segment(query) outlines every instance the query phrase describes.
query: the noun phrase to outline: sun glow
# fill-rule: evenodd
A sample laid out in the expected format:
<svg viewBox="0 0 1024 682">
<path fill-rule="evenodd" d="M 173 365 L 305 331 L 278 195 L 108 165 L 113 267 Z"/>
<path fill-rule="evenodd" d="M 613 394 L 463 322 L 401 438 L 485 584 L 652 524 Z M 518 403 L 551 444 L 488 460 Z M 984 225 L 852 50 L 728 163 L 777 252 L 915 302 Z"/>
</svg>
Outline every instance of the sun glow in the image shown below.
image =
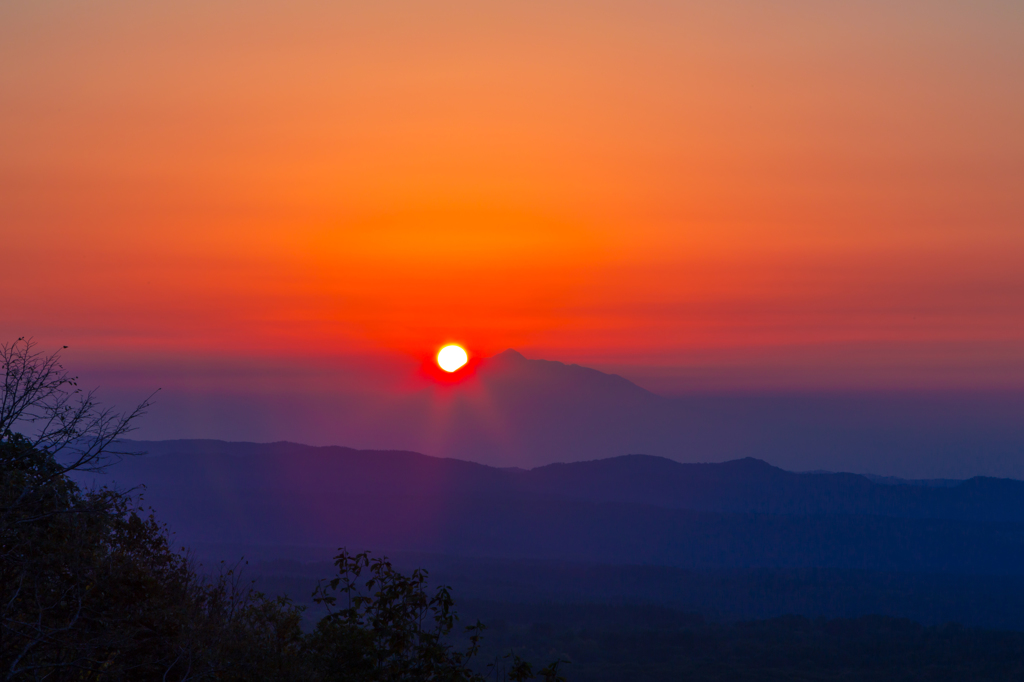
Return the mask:
<svg viewBox="0 0 1024 682">
<path fill-rule="evenodd" d="M 447 372 L 454 372 L 466 364 L 468 360 L 468 356 L 465 350 L 457 345 L 447 345 L 438 352 L 437 359 L 437 363 L 441 369 Z"/>
</svg>

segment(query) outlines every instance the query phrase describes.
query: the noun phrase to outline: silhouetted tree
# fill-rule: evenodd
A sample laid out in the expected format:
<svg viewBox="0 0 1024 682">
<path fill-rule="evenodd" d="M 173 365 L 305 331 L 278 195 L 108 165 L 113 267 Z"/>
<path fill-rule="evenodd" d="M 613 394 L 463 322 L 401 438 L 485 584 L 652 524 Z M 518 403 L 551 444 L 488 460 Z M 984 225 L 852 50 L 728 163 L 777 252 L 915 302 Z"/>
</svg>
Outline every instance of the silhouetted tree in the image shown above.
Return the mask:
<svg viewBox="0 0 1024 682">
<path fill-rule="evenodd" d="M 33 341 L 23 337 L 14 342 L 0 345 L 0 370 L 3 374 L 3 384 L 0 388 L 0 438 L 6 438 L 13 433 L 20 433 L 28 445 L 53 455 L 61 473 L 100 470 L 112 460 L 126 454 L 136 454 L 118 449 L 119 439 L 135 428 L 133 424 L 150 406 L 149 398 L 129 412 L 123 413 L 101 405 L 94 390 L 85 391 L 78 387 L 78 379 L 65 370 L 61 363 L 60 350 L 47 354 L 37 351 Z"/>
<path fill-rule="evenodd" d="M 431 596 L 427 593 L 427 572 L 417 568 L 408 577 L 395 570 L 386 557 L 371 558 L 368 553 L 353 554 L 343 549 L 334 561 L 340 574 L 328 582 L 319 584 L 313 598 L 330 612 L 319 622 L 310 639 L 310 649 L 315 659 L 323 663 L 322 679 L 387 682 L 402 680 L 446 680 L 457 682 L 482 679 L 470 670 L 467 663 L 477 652 L 483 625 L 479 622 L 466 628 L 471 644 L 466 652 L 457 651 L 446 639 L 455 626 L 454 603 L 448 586 L 439 586 Z M 339 595 L 343 607 L 338 609 Z"/>
</svg>

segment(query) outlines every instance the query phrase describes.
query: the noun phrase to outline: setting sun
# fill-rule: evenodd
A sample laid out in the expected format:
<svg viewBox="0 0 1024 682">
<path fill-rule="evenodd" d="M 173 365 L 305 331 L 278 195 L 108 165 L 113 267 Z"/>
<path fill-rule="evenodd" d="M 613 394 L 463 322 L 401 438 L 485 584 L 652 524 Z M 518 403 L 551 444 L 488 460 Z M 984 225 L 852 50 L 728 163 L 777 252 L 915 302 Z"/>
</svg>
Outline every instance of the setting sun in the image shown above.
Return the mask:
<svg viewBox="0 0 1024 682">
<path fill-rule="evenodd" d="M 468 360 L 468 356 L 465 350 L 457 345 L 447 345 L 438 352 L 437 358 L 437 362 L 440 368 L 447 372 L 454 372 L 466 364 Z"/>
</svg>

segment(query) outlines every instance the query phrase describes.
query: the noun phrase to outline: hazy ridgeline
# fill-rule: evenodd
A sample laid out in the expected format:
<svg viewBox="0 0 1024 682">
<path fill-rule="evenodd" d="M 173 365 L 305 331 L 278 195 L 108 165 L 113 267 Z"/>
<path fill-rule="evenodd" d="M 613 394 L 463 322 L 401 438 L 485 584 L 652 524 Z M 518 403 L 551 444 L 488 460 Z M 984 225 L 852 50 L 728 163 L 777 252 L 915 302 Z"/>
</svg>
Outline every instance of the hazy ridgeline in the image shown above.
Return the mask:
<svg viewBox="0 0 1024 682">
<path fill-rule="evenodd" d="M 974 626 L 1024 628 L 1024 490 L 1024 481 L 978 478 L 960 482 L 881 482 L 851 474 L 794 474 L 752 459 L 695 466 L 643 455 L 543 467 L 529 471 L 507 470 L 404 452 L 378 452 L 296 445 L 179 441 L 136 444 L 152 454 L 124 460 L 109 475 L 120 485 L 146 484 L 144 497 L 177 534 L 177 541 L 194 546 L 209 560 L 245 556 L 254 564 L 250 570 L 285 585 L 298 597 L 309 591 L 300 578 L 318 575 L 301 564 L 327 560 L 338 546 L 384 550 L 410 566 L 419 562 L 472 598 L 543 602 L 657 603 L 721 618 L 769 617 L 791 613 L 835 617 L 880 613 L 935 624 L 953 620 Z"/>
</svg>

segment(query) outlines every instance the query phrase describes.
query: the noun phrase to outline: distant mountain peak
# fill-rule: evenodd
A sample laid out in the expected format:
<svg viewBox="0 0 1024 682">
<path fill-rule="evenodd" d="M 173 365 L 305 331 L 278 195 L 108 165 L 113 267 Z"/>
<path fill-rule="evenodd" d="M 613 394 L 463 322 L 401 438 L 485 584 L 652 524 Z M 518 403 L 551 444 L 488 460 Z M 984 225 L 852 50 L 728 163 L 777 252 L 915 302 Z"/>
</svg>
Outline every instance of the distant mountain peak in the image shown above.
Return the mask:
<svg viewBox="0 0 1024 682">
<path fill-rule="evenodd" d="M 606 395 L 616 395 L 621 400 L 632 400 L 637 398 L 660 401 L 665 400 L 621 376 L 576 364 L 568 364 L 560 361 L 528 358 L 513 349 L 508 349 L 485 360 L 482 367 L 497 371 L 505 378 L 515 377 L 517 381 L 525 381 L 535 385 L 546 393 L 552 390 L 576 390 L 592 396 L 596 390 Z M 490 376 L 498 376 L 492 372 Z"/>
<path fill-rule="evenodd" d="M 730 460 L 722 463 L 723 464 L 738 468 L 746 468 L 766 470 L 769 469 L 783 470 L 761 459 L 749 456 L 741 458 Z"/>
</svg>

